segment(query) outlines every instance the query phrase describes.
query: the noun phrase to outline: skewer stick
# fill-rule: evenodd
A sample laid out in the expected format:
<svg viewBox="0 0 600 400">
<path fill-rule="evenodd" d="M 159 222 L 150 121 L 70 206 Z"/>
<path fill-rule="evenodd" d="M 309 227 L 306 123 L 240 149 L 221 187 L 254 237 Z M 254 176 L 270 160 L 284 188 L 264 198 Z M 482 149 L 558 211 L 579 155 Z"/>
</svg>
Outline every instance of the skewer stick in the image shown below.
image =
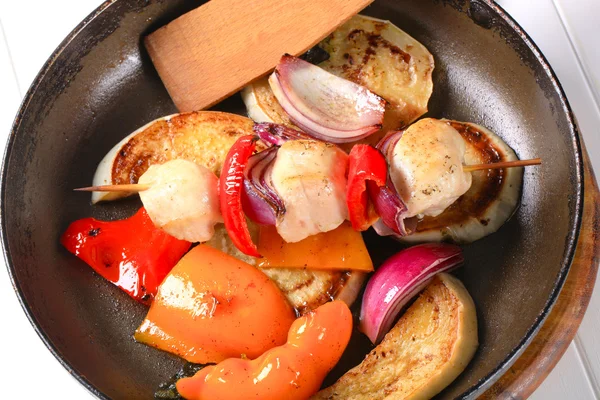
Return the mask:
<svg viewBox="0 0 600 400">
<path fill-rule="evenodd" d="M 464 166 L 463 171 L 466 172 L 471 172 L 481 170 L 506 168 L 527 166 L 534 165 L 540 165 L 542 162 L 541 158 L 537 158 L 533 159 L 525 160 L 520 160 L 504 162 L 500 162 L 488 164 L 481 164 Z"/>
<path fill-rule="evenodd" d="M 95 186 L 79 188 L 74 189 L 74 191 L 93 192 L 93 191 L 104 192 L 139 192 L 147 190 L 150 188 L 150 185 L 142 184 L 124 184 L 120 185 L 109 185 Z"/>
<path fill-rule="evenodd" d="M 525 160 L 520 160 L 487 164 L 481 164 L 464 166 L 464 172 L 471 172 L 481 170 L 506 168 L 527 166 L 534 165 L 538 165 L 542 163 L 542 161 L 539 157 L 535 159 Z M 77 188 L 73 191 L 91 192 L 95 191 L 102 192 L 141 192 L 149 189 L 152 186 L 144 184 L 124 184 L 120 185 L 106 185 Z"/>
</svg>

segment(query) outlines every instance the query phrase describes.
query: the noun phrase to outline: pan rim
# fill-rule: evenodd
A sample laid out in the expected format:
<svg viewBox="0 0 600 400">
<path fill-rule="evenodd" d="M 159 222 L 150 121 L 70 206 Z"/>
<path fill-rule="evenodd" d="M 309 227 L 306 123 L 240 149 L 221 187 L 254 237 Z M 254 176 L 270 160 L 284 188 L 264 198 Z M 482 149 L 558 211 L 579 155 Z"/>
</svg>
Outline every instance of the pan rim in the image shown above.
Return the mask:
<svg viewBox="0 0 600 400">
<path fill-rule="evenodd" d="M 90 23 L 111 6 L 121 0 L 107 0 L 95 9 L 76 26 L 65 38 L 52 53 L 42 67 L 29 87 L 20 105 L 9 134 L 0 167 L 0 237 L 2 244 L 2 251 L 5 263 L 8 270 L 10 282 L 25 313 L 30 323 L 41 340 L 51 353 L 68 372 L 75 379 L 93 395 L 102 400 L 111 400 L 107 396 L 71 365 L 52 342 L 40 326 L 36 317 L 24 299 L 23 292 L 20 284 L 16 279 L 6 233 L 5 205 L 7 170 L 7 165 L 22 119 L 26 112 L 32 99 L 37 92 L 39 86 L 58 58 L 69 45 Z"/>
<path fill-rule="evenodd" d="M 547 59 L 526 31 L 494 0 L 484 0 L 485 4 L 492 8 L 495 13 L 501 17 L 529 48 L 548 76 L 554 89 L 559 96 L 562 110 L 567 118 L 572 144 L 575 151 L 575 170 L 577 192 L 574 203 L 574 223 L 571 227 L 567 238 L 564 258 L 553 288 L 544 307 L 522 339 L 508 354 L 499 365 L 473 385 L 459 397 L 460 399 L 475 398 L 491 387 L 518 358 L 523 353 L 542 327 L 556 302 L 564 285 L 574 258 L 574 254 L 579 238 L 583 212 L 584 184 L 583 186 L 584 172 L 583 159 L 580 133 L 572 109 L 561 84 Z"/>
<path fill-rule="evenodd" d="M 581 226 L 583 210 L 584 187 L 583 183 L 584 171 L 580 132 L 576 123 L 574 114 L 563 89 L 554 71 L 546 58 L 532 39 L 518 23 L 499 5 L 493 0 L 480 0 L 494 11 L 519 37 L 533 54 L 552 84 L 552 88 L 559 96 L 561 108 L 566 117 L 575 160 L 575 182 L 576 190 L 573 205 L 574 215 L 573 222 L 568 231 L 564 256 L 557 278 L 544 307 L 522 339 L 493 370 L 460 395 L 461 399 L 474 398 L 492 386 L 525 350 L 541 328 L 557 300 L 572 264 Z M 8 270 L 10 282 L 29 321 L 44 344 L 67 371 L 94 396 L 101 399 L 110 399 L 82 374 L 73 368 L 51 341 L 40 326 L 35 316 L 24 299 L 21 285 L 17 282 L 6 235 L 5 203 L 6 193 L 7 166 L 18 131 L 32 99 L 36 94 L 40 85 L 61 54 L 70 44 L 91 22 L 116 3 L 124 0 L 106 0 L 73 29 L 53 52 L 38 73 L 23 99 L 15 118 L 8 137 L 0 168 L 0 234 L 4 259 Z"/>
</svg>

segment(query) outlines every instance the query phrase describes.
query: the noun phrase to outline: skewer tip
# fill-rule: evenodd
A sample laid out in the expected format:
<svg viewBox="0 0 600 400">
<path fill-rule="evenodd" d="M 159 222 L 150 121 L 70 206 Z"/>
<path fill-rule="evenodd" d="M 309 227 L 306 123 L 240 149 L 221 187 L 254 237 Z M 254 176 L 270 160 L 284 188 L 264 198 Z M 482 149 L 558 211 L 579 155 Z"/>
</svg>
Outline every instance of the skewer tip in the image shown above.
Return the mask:
<svg viewBox="0 0 600 400">
<path fill-rule="evenodd" d="M 81 192 L 139 192 L 144 191 L 150 188 L 150 185 L 138 184 L 125 184 L 121 185 L 106 185 L 94 186 L 78 188 L 73 189 L 74 191 Z"/>
<path fill-rule="evenodd" d="M 527 166 L 540 165 L 542 162 L 541 158 L 534 158 L 536 159 L 520 160 L 501 162 L 486 164 L 470 165 L 464 166 L 463 172 L 471 172 L 481 170 L 496 169 L 507 168 L 522 167 Z"/>
</svg>

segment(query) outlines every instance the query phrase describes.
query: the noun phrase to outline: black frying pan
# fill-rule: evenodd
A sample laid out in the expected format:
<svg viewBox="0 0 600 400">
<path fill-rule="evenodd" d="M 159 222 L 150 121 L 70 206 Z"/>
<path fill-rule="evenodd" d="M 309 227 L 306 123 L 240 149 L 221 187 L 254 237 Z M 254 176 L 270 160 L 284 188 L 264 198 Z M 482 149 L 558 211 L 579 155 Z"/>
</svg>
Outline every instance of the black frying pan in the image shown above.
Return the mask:
<svg viewBox="0 0 600 400">
<path fill-rule="evenodd" d="M 50 350 L 77 379 L 99 398 L 130 399 L 150 399 L 158 384 L 170 377 L 182 363 L 179 359 L 134 342 L 131 335 L 145 314 L 145 308 L 99 277 L 59 245 L 59 236 L 71 221 L 83 217 L 114 218 L 127 216 L 139 205 L 136 200 L 91 207 L 88 196 L 74 193 L 70 189 L 90 185 L 97 163 L 116 142 L 146 122 L 176 111 L 141 44 L 141 37 L 201 3 L 197 1 L 115 0 L 106 2 L 75 29 L 50 58 L 31 87 L 18 114 L 7 147 L 2 173 L 1 212 L 4 250 L 15 289 L 30 320 Z M 377 0 L 364 13 L 392 21 L 428 47 L 435 57 L 434 89 L 429 116 L 476 122 L 498 133 L 524 158 L 541 157 L 547 161 L 542 167 L 526 169 L 522 203 L 515 217 L 496 233 L 465 248 L 466 265 L 456 273 L 474 298 L 479 318 L 480 348 L 464 373 L 438 397 L 442 399 L 477 397 L 500 376 L 532 340 L 556 299 L 568 271 L 576 244 L 582 208 L 582 166 L 578 135 L 569 106 L 552 70 L 530 39 L 504 11 L 490 1 L 460 0 Z M 369 240 L 370 249 L 377 260 L 398 250 L 399 244 L 388 239 Z M 243 113 L 243 104 L 237 94 L 216 107 L 223 110 Z M 345 358 L 357 363 L 366 350 L 355 344 Z"/>
</svg>

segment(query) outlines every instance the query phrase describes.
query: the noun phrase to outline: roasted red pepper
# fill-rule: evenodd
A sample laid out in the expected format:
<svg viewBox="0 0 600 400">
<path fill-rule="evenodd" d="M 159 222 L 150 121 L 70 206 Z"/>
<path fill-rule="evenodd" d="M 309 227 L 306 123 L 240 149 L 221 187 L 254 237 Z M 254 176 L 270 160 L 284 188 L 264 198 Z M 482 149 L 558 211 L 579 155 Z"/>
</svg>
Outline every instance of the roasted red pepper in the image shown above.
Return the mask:
<svg viewBox="0 0 600 400">
<path fill-rule="evenodd" d="M 352 149 L 349 155 L 349 167 L 347 189 L 347 203 L 349 214 L 349 218 L 354 229 L 358 231 L 363 231 L 369 228 L 378 218 L 373 205 L 369 199 L 366 184 L 367 181 L 372 181 L 378 186 L 385 186 L 387 177 L 387 163 L 383 155 L 378 150 L 371 146 L 367 145 L 355 145 Z"/>
<path fill-rule="evenodd" d="M 220 202 L 222 215 L 226 229 L 232 241 L 240 251 L 248 255 L 256 257 L 261 257 L 256 246 L 253 242 L 247 226 L 246 218 L 242 206 L 242 191 L 244 187 L 244 173 L 248 160 L 255 150 L 258 136 L 248 135 L 239 138 L 230 149 L 227 155 L 222 168 L 220 179 Z"/>
<path fill-rule="evenodd" d="M 125 220 L 111 221 L 100 221 L 93 218 L 87 218 L 75 221 L 68 228 L 61 238 L 61 242 L 66 249 L 80 258 L 93 268 L 97 273 L 123 290 L 135 299 L 148 305 L 155 296 L 158 286 L 183 255 L 189 250 L 191 243 L 186 241 L 176 239 L 153 225 L 153 224 L 143 207 L 135 215 Z"/>
</svg>

